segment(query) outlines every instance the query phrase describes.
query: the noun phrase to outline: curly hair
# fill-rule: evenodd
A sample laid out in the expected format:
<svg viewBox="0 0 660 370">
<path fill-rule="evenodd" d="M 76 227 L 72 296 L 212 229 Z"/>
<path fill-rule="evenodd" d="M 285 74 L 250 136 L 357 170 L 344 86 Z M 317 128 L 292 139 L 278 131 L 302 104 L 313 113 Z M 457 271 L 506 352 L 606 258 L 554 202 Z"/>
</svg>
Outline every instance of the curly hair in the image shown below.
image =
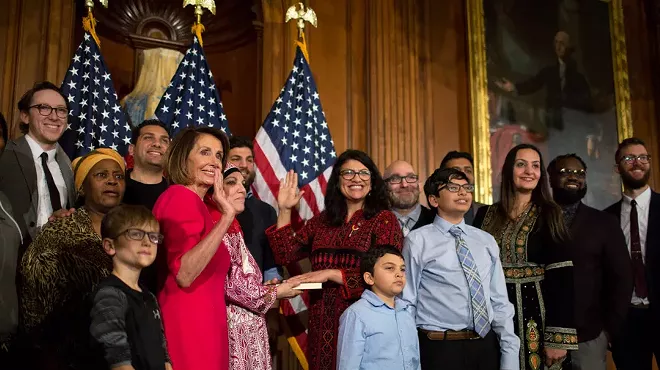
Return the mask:
<svg viewBox="0 0 660 370">
<path fill-rule="evenodd" d="M 375 216 L 380 212 L 389 209 L 390 205 L 387 188 L 385 183 L 376 165 L 370 157 L 364 152 L 357 150 L 349 149 L 344 152 L 338 157 L 328 181 L 325 199 L 325 207 L 326 223 L 332 226 L 341 226 L 346 220 L 348 211 L 346 199 L 340 189 L 340 171 L 344 163 L 350 160 L 355 160 L 363 164 L 371 172 L 371 190 L 365 198 L 363 209 L 364 218 L 369 219 Z"/>
</svg>

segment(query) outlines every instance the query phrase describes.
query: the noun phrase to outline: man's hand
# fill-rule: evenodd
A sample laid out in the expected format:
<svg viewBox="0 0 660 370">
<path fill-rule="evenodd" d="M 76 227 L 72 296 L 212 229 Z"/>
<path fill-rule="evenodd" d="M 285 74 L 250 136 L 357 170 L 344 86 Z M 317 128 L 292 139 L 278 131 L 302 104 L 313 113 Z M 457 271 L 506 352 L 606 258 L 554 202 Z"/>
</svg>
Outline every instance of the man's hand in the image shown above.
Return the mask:
<svg viewBox="0 0 660 370">
<path fill-rule="evenodd" d="M 76 212 L 75 208 L 71 208 L 69 209 L 61 209 L 57 211 L 56 211 L 49 217 L 48 221 L 51 222 L 57 219 L 63 218 L 67 217 L 71 215 Z"/>
</svg>

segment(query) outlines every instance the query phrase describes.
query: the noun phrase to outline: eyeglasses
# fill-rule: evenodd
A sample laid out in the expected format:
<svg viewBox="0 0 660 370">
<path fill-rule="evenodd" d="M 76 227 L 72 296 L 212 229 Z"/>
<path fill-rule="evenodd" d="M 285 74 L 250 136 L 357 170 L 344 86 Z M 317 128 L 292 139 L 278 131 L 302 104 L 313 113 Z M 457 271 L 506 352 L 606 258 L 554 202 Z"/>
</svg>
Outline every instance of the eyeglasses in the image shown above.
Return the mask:
<svg viewBox="0 0 660 370">
<path fill-rule="evenodd" d="M 54 110 L 56 113 L 57 117 L 63 119 L 63 118 L 67 118 L 68 112 L 69 112 L 67 108 L 63 107 L 52 107 L 48 105 L 42 104 L 37 104 L 39 105 L 34 105 L 29 107 L 30 109 L 32 108 L 36 108 L 41 116 L 50 116 Z"/>
<path fill-rule="evenodd" d="M 560 176 L 565 177 L 565 176 L 574 175 L 580 178 L 585 178 L 586 176 L 586 171 L 583 169 L 573 169 L 561 168 L 559 171 Z"/>
<path fill-rule="evenodd" d="M 647 164 L 651 158 L 651 155 L 645 154 L 641 155 L 637 155 L 639 156 L 632 155 L 628 155 L 621 157 L 620 162 L 623 161 L 629 164 L 634 163 L 632 162 L 637 161 L 643 164 Z"/>
<path fill-rule="evenodd" d="M 116 238 L 122 235 L 124 235 L 129 239 L 137 241 L 142 241 L 146 234 L 148 238 L 152 243 L 157 244 L 162 244 L 164 238 L 162 234 L 155 232 L 147 232 L 140 229 L 130 228 L 118 234 Z"/>
<path fill-rule="evenodd" d="M 393 175 L 385 180 L 387 182 L 391 184 L 401 184 L 405 178 L 406 183 L 417 183 L 419 178 L 418 176 L 413 174 L 408 174 L 410 175 L 404 176 Z"/>
<path fill-rule="evenodd" d="M 364 170 L 356 171 L 349 169 L 345 169 L 347 170 L 341 170 L 339 173 L 343 179 L 348 180 L 352 180 L 357 174 L 361 180 L 366 181 L 370 179 L 371 177 L 371 172 L 368 170 Z"/>
<path fill-rule="evenodd" d="M 459 192 L 461 188 L 467 192 L 468 193 L 473 193 L 476 187 L 472 184 L 463 184 L 461 185 L 450 182 L 440 187 L 438 190 L 439 191 L 446 188 L 449 192 L 455 193 Z"/>
</svg>

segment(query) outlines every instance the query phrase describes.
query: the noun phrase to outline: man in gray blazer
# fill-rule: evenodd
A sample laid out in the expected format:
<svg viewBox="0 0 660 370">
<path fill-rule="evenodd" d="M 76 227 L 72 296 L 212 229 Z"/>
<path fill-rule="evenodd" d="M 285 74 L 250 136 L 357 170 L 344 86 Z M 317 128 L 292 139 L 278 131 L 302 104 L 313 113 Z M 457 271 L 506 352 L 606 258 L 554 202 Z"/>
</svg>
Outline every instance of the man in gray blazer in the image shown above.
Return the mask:
<svg viewBox="0 0 660 370">
<path fill-rule="evenodd" d="M 445 156 L 441 162 L 440 169 L 451 168 L 457 169 L 465 174 L 470 184 L 475 184 L 474 173 L 474 163 L 472 155 L 466 152 L 451 151 L 445 155 Z M 473 201 L 472 206 L 464 216 L 465 224 L 472 225 L 473 221 L 478 209 L 485 204 Z"/>
<path fill-rule="evenodd" d="M 18 103 L 18 108 L 20 112 L 21 130 L 25 135 L 17 139 L 8 142 L 0 159 L 0 191 L 10 201 L 11 215 L 17 224 L 23 237 L 23 247 L 28 246 L 39 230 L 52 214 L 59 209 L 74 207 L 76 189 L 74 185 L 73 173 L 70 160 L 57 142 L 67 127 L 68 108 L 67 101 L 58 87 L 49 82 L 40 82 L 26 92 Z M 22 255 L 22 249 L 18 257 Z"/>
</svg>

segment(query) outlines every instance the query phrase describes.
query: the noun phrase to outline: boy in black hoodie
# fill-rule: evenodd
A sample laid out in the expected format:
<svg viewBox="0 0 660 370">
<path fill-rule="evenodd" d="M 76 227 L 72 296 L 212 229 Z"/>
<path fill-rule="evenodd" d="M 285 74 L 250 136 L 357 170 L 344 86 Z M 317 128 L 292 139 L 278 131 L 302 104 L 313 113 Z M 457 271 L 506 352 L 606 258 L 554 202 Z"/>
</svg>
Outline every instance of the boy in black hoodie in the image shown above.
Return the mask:
<svg viewBox="0 0 660 370">
<path fill-rule="evenodd" d="M 172 370 L 158 305 L 155 296 L 138 283 L 141 270 L 155 262 L 158 244 L 162 243 L 163 238 L 159 231 L 159 224 L 148 209 L 142 206 L 121 205 L 108 212 L 102 221 L 101 234 L 105 251 L 113 257 L 113 273 L 100 283 L 94 297 L 91 319 L 90 333 L 95 341 L 102 347 L 108 368 L 115 370 Z"/>
</svg>

